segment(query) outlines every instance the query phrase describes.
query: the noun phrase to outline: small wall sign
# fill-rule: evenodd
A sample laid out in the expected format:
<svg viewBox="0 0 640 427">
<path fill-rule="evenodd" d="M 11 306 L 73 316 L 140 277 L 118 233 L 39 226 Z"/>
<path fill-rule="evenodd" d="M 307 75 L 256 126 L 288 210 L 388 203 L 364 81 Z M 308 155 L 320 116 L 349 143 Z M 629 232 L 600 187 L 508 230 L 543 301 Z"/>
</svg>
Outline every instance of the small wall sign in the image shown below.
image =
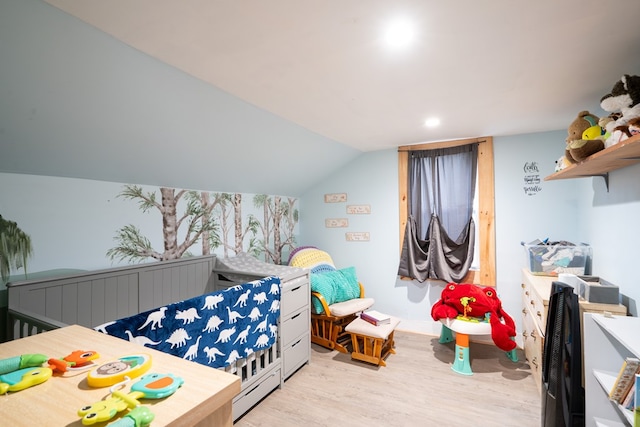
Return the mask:
<svg viewBox="0 0 640 427">
<path fill-rule="evenodd" d="M 347 214 L 369 214 L 371 213 L 371 209 L 370 205 L 347 205 Z"/>
<path fill-rule="evenodd" d="M 335 203 L 346 202 L 347 200 L 347 194 L 345 193 L 333 193 L 329 194 L 324 194 L 324 199 L 325 203 Z"/>
<path fill-rule="evenodd" d="M 368 232 L 348 232 L 346 233 L 345 233 L 347 242 L 348 241 L 359 242 L 365 241 L 369 241 L 370 239 L 370 233 Z"/>
<path fill-rule="evenodd" d="M 542 187 L 540 185 L 541 179 L 537 162 L 534 161 L 530 162 L 525 162 L 523 167 L 524 175 L 523 180 L 524 184 L 523 189 L 526 195 L 533 196 L 542 191 Z"/>
<path fill-rule="evenodd" d="M 326 219 L 325 220 L 325 227 L 328 228 L 335 228 L 348 227 L 349 224 L 348 219 L 344 218 L 328 218 Z"/>
</svg>

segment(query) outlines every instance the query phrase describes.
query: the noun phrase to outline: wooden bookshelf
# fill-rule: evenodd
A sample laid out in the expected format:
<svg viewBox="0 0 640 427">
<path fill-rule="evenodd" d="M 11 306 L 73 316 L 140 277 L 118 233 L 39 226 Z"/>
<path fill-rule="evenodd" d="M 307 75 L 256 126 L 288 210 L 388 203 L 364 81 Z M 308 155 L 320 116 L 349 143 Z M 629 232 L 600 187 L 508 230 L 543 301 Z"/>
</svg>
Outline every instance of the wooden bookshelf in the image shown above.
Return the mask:
<svg viewBox="0 0 640 427">
<path fill-rule="evenodd" d="M 640 135 L 636 135 L 628 139 L 594 154 L 578 164 L 573 164 L 562 170 L 545 177 L 545 181 L 586 177 L 597 176 L 602 176 L 606 179 L 608 172 L 635 164 L 640 162 Z"/>
<path fill-rule="evenodd" d="M 583 317 L 584 337 L 583 345 L 585 380 L 585 427 L 639 426 L 634 421 L 634 413 L 615 403 L 610 402 L 609 395 L 625 358 L 630 357 L 640 357 L 640 336 L 637 331 L 640 327 L 640 318 L 628 316 L 615 316 L 592 313 L 585 313 Z"/>
</svg>

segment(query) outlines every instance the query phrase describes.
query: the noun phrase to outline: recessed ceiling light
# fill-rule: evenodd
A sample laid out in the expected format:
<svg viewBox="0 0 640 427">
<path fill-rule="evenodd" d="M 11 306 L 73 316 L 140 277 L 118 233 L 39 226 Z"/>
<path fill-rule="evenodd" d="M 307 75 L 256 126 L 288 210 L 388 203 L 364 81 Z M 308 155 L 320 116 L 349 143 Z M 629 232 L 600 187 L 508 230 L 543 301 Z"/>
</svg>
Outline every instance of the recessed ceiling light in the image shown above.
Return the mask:
<svg viewBox="0 0 640 427">
<path fill-rule="evenodd" d="M 425 119 L 424 125 L 431 128 L 436 127 L 440 125 L 440 119 L 436 118 L 430 118 L 426 120 Z"/>
<path fill-rule="evenodd" d="M 413 40 L 415 36 L 415 31 L 414 26 L 408 19 L 396 19 L 389 24 L 384 35 L 384 40 L 388 46 L 396 48 L 401 48 L 410 44 Z"/>
</svg>

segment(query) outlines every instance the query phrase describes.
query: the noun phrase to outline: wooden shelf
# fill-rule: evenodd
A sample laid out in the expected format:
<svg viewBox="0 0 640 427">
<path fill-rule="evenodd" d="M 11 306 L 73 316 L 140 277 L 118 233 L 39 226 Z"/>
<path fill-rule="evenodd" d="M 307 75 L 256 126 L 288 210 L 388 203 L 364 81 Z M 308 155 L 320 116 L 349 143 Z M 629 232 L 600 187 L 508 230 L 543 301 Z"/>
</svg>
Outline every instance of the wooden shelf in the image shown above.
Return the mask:
<svg viewBox="0 0 640 427">
<path fill-rule="evenodd" d="M 640 327 L 640 318 L 628 316 L 606 315 L 590 313 L 584 313 L 583 320 L 583 348 L 585 379 L 585 427 L 607 427 L 634 426 L 634 412 L 626 409 L 621 405 L 612 402 L 609 398 L 610 391 L 613 387 L 623 362 L 628 357 L 640 357 L 640 337 L 637 332 Z"/>
<path fill-rule="evenodd" d="M 578 164 L 573 164 L 562 170 L 554 173 L 546 177 L 544 181 L 597 176 L 604 176 L 606 180 L 608 172 L 635 164 L 640 162 L 640 135 L 636 135 L 628 139 L 594 154 Z"/>
</svg>

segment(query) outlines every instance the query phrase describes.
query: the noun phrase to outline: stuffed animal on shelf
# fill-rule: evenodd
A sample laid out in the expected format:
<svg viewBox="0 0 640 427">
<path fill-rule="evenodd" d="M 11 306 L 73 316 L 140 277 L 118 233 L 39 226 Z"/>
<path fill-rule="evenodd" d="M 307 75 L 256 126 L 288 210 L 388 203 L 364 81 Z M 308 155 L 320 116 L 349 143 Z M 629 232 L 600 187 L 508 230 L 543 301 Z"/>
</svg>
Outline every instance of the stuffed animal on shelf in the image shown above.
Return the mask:
<svg viewBox="0 0 640 427">
<path fill-rule="evenodd" d="M 599 123 L 600 127 L 604 129 L 605 133 L 604 135 L 605 147 L 607 147 L 607 141 L 611 135 L 611 132 L 606 129 L 611 129 L 611 126 L 615 126 L 615 121 L 621 118 L 622 114 L 619 112 L 614 112 L 605 117 L 600 118 Z M 608 124 L 614 122 L 612 125 Z"/>
<path fill-rule="evenodd" d="M 493 288 L 470 284 L 464 284 L 448 283 L 442 291 L 440 300 L 433 305 L 430 316 L 436 321 L 445 318 L 484 318 L 488 316 L 491 327 L 491 337 L 496 346 L 505 351 L 512 351 L 516 346 L 516 342 L 511 338 L 516 336 L 516 329 L 514 320 L 502 309 L 501 301 Z"/>
<path fill-rule="evenodd" d="M 628 127 L 629 123 L 632 119 L 640 117 L 640 76 L 624 74 L 621 79 L 614 84 L 612 91 L 601 98 L 600 105 L 602 109 L 613 114 L 618 114 L 617 118 L 608 122 L 605 129 L 610 135 L 606 140 L 605 147 L 609 147 L 627 139 L 630 134 Z"/>
<path fill-rule="evenodd" d="M 599 118 L 585 110 L 580 112 L 568 128 L 568 134 L 566 141 L 565 156 L 570 163 L 578 163 L 599 151 L 605 148 L 602 136 L 605 133 L 599 125 Z"/>
<path fill-rule="evenodd" d="M 640 117 L 632 119 L 631 119 L 628 124 L 628 129 L 630 136 L 632 136 L 640 134 Z"/>
<path fill-rule="evenodd" d="M 562 155 L 556 162 L 554 170 L 554 172 L 557 172 L 563 170 L 571 164 L 567 158 L 566 155 Z"/>
</svg>

